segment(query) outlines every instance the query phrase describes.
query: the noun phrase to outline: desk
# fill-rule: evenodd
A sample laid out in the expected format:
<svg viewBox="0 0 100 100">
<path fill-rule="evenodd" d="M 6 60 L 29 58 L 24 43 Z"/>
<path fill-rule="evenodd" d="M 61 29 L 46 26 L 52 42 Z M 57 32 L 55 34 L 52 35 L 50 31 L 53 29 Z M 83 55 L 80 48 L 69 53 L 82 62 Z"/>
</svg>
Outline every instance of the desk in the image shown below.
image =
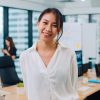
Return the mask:
<svg viewBox="0 0 100 100">
<path fill-rule="evenodd" d="M 7 91 L 5 92 L 9 92 L 8 93 L 5 98 L 5 100 L 27 100 L 27 96 L 26 98 L 25 94 L 21 94 L 17 93 L 17 86 L 8 86 L 10 87 L 5 87 L 0 90 L 2 90 Z"/>
<path fill-rule="evenodd" d="M 87 82 L 89 83 L 82 83 L 82 78 L 81 76 L 81 80 L 78 81 L 80 86 L 79 85 L 78 91 L 79 97 L 80 99 L 78 100 L 83 100 L 87 97 L 99 91 L 100 91 L 100 84 L 92 83 Z M 82 90 L 82 88 L 83 88 L 83 89 Z"/>
<path fill-rule="evenodd" d="M 81 87 L 89 87 L 89 89 L 87 90 L 82 91 L 84 90 L 78 90 L 79 97 L 80 99 L 78 100 L 85 100 L 83 99 L 90 95 L 100 90 L 100 84 L 97 84 L 89 83 L 87 84 L 81 84 L 80 88 Z M 1 89 L 8 92 L 11 93 L 6 95 L 6 99 L 4 100 L 27 100 L 27 96 L 26 98 L 25 94 L 18 94 L 17 91 L 17 87 L 15 86 L 11 86 L 7 87 Z"/>
</svg>

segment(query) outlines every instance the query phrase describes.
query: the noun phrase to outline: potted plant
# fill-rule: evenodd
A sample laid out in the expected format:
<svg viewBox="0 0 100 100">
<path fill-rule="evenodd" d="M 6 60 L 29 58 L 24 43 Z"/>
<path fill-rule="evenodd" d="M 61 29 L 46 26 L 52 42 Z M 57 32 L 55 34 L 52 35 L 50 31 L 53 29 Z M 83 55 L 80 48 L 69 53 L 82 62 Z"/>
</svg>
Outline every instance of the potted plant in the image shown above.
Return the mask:
<svg viewBox="0 0 100 100">
<path fill-rule="evenodd" d="M 20 94 L 24 94 L 25 90 L 24 92 L 24 85 L 21 81 L 20 83 L 17 83 L 17 93 Z"/>
</svg>

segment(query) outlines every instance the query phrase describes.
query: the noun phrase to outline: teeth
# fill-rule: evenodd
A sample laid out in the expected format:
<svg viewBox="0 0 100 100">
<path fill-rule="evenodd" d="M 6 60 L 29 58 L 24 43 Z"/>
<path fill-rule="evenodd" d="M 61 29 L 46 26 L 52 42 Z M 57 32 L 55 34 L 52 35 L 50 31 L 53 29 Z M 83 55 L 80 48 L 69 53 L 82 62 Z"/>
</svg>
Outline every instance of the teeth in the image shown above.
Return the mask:
<svg viewBox="0 0 100 100">
<path fill-rule="evenodd" d="M 50 36 L 51 36 L 51 34 L 47 34 Z"/>
<path fill-rule="evenodd" d="M 47 36 L 52 36 L 52 34 L 44 32 L 44 34 L 49 35 Z"/>
</svg>

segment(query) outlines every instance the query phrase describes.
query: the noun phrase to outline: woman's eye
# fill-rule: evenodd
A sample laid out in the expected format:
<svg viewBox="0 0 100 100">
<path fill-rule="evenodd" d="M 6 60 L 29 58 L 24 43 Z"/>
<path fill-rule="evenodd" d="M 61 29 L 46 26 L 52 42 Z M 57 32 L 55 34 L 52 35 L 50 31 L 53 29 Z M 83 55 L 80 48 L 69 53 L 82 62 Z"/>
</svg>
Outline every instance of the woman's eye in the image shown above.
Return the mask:
<svg viewBox="0 0 100 100">
<path fill-rule="evenodd" d="M 57 25 L 51 25 L 56 28 L 57 28 Z"/>
<path fill-rule="evenodd" d="M 42 22 L 46 25 L 47 25 L 47 22 Z"/>
</svg>

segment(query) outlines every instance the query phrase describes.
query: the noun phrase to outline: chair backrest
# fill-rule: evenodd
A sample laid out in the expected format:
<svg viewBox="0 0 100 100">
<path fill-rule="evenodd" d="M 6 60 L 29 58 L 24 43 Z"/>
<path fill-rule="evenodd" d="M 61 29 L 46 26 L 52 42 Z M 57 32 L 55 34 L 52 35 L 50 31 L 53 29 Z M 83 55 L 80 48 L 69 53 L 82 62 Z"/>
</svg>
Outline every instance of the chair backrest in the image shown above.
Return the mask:
<svg viewBox="0 0 100 100">
<path fill-rule="evenodd" d="M 0 57 L 0 68 L 2 68 L 7 67 L 7 68 L 11 67 L 15 67 L 14 62 L 10 56 L 4 56 Z"/>
<path fill-rule="evenodd" d="M 89 67 L 89 63 L 85 63 L 84 65 L 83 63 L 83 73 L 86 73 L 88 71 Z"/>
<path fill-rule="evenodd" d="M 20 82 L 22 82 L 19 78 L 15 69 L 15 65 L 13 60 L 9 57 L 3 57 L 1 58 L 2 60 L 0 62 L 0 75 L 2 83 L 3 86 L 7 86 L 14 85 Z M 6 62 L 7 62 L 7 63 L 6 64 Z M 8 64 L 8 65 L 7 66 L 7 64 Z"/>
<path fill-rule="evenodd" d="M 100 64 L 95 64 L 96 73 L 97 77 L 100 77 Z"/>
</svg>

